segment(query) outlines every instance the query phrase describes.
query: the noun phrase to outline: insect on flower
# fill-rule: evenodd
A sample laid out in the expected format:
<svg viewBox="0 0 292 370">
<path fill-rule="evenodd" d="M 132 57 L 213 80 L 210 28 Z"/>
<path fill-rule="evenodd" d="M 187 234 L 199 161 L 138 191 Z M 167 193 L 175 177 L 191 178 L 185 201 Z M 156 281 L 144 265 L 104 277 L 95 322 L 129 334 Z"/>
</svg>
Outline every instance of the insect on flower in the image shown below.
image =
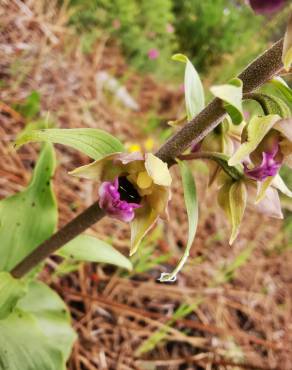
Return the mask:
<svg viewBox="0 0 292 370">
<path fill-rule="evenodd" d="M 106 156 L 88 165 L 76 169 L 70 174 L 100 182 L 99 193 L 99 205 L 110 216 L 122 221 L 131 223 L 131 249 L 130 254 L 135 253 L 141 240 L 159 217 L 168 218 L 167 208 L 170 197 L 171 176 L 166 163 L 151 153 L 142 154 L 141 152 L 134 152 L 132 153 L 117 153 Z"/>
</svg>

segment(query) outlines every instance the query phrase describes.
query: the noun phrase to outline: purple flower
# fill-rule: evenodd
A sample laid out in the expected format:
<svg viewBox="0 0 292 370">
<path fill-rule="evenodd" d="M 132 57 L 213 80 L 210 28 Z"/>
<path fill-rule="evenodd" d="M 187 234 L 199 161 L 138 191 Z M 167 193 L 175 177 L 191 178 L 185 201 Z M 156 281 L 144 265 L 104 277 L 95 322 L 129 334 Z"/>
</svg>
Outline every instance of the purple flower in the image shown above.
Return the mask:
<svg viewBox="0 0 292 370">
<path fill-rule="evenodd" d="M 262 162 L 260 165 L 255 167 L 251 169 L 250 170 L 244 162 L 243 166 L 244 164 L 244 172 L 246 176 L 254 180 L 259 181 L 264 181 L 267 177 L 271 177 L 275 176 L 278 172 L 282 164 L 281 162 L 275 160 L 275 157 L 278 151 L 278 143 L 273 150 L 269 152 L 263 152 L 262 155 Z"/>
<path fill-rule="evenodd" d="M 159 50 L 155 48 L 153 48 L 149 50 L 148 53 L 148 57 L 149 59 L 154 60 L 158 58 L 159 56 Z"/>
<path fill-rule="evenodd" d="M 285 2 L 285 0 L 249 0 L 250 5 L 255 12 L 259 14 L 268 14 L 273 13 L 281 9 Z"/>
<path fill-rule="evenodd" d="M 125 177 L 117 178 L 113 182 L 107 181 L 102 183 L 99 189 L 99 205 L 110 216 L 125 222 L 129 222 L 132 221 L 135 215 L 134 210 L 137 208 L 141 207 L 139 203 L 131 202 L 131 200 L 138 202 L 140 200 L 138 194 L 133 187 L 131 194 L 125 191 L 123 185 L 124 182 L 127 181 Z M 127 188 L 130 186 L 128 184 Z"/>
</svg>

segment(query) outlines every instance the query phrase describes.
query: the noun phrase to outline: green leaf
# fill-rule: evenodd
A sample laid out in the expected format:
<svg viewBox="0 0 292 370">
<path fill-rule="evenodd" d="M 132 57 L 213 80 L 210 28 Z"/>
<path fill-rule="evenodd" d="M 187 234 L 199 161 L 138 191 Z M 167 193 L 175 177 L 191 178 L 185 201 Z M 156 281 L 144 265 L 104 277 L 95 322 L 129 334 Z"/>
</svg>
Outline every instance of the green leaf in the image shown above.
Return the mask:
<svg viewBox="0 0 292 370">
<path fill-rule="evenodd" d="M 282 61 L 287 72 L 288 71 L 289 71 L 292 61 L 292 13 L 289 18 L 283 44 Z"/>
<path fill-rule="evenodd" d="M 0 370 L 65 370 L 65 365 L 61 351 L 57 347 L 57 343 L 50 343 L 49 339 L 45 336 L 33 315 L 23 312 L 19 310 L 15 310 L 14 312 L 3 320 L 0 320 Z"/>
<path fill-rule="evenodd" d="M 239 163 L 252 152 L 256 149 L 259 144 L 268 132 L 276 123 L 281 117 L 277 115 L 269 115 L 261 117 L 257 116 L 253 117 L 247 126 L 247 141 L 240 145 L 240 146 L 233 156 L 230 158 L 228 162 L 231 167 Z"/>
<path fill-rule="evenodd" d="M 128 269 L 128 270 L 132 270 L 132 265 L 130 261 L 126 257 L 116 250 L 110 245 L 103 241 L 96 238 L 92 236 L 86 235 L 80 235 L 71 241 L 59 250 L 58 254 L 63 257 L 81 261 L 85 261 L 111 264 Z"/>
<path fill-rule="evenodd" d="M 246 206 L 247 198 L 247 192 L 246 187 L 243 181 L 238 181 L 234 182 L 230 181 L 225 183 L 219 191 L 218 196 L 218 202 L 221 208 L 225 211 L 226 215 L 230 222 L 232 226 L 232 230 L 229 242 L 230 246 L 234 241 L 238 234 L 240 225 L 243 217 Z"/>
<path fill-rule="evenodd" d="M 243 85 L 241 80 L 237 78 L 234 78 L 227 84 L 212 86 L 210 90 L 214 96 L 224 101 L 224 107 L 231 118 L 234 124 L 239 124 L 243 121 L 242 100 L 242 87 Z"/>
<path fill-rule="evenodd" d="M 21 280 L 13 278 L 8 272 L 0 272 L 0 320 L 4 318 L 12 312 L 19 299 L 25 294 L 26 290 L 26 284 Z"/>
<path fill-rule="evenodd" d="M 37 322 L 44 335 L 45 335 L 51 345 L 61 352 L 64 363 L 66 362 L 71 352 L 72 346 L 77 336 L 71 326 L 71 318 L 65 303 L 58 295 L 58 294 L 42 282 L 33 281 L 31 282 L 27 293 L 18 303 L 17 307 L 22 311 L 31 314 Z"/>
<path fill-rule="evenodd" d="M 30 185 L 23 191 L 1 201 L 0 204 L 0 251 L 1 255 L 0 264 L 0 270 L 10 271 L 13 267 L 38 246 L 42 242 L 51 236 L 56 227 L 58 214 L 56 200 L 52 188 L 51 179 L 54 173 L 55 167 L 55 157 L 53 148 L 50 144 L 46 144 L 41 153 L 34 172 Z"/>
<path fill-rule="evenodd" d="M 278 76 L 276 76 L 269 82 L 271 83 L 278 88 L 278 89 L 283 95 L 287 100 L 290 103 L 292 103 L 292 90 L 282 78 Z"/>
<path fill-rule="evenodd" d="M 199 76 L 194 66 L 186 56 L 182 54 L 175 54 L 172 58 L 173 60 L 182 62 L 186 64 L 184 81 L 185 97 L 187 116 L 188 120 L 190 120 L 196 116 L 204 107 L 205 105 L 204 92 L 202 84 Z"/>
<path fill-rule="evenodd" d="M 183 187 L 184 193 L 184 198 L 188 217 L 189 231 L 187 245 L 185 251 L 178 264 L 172 273 L 162 273 L 159 280 L 162 282 L 172 282 L 176 280 L 176 276 L 183 267 L 189 255 L 190 250 L 195 237 L 198 221 L 198 201 L 195 182 L 191 171 L 186 163 L 181 161 L 178 161 L 179 166 L 182 178 Z"/>
<path fill-rule="evenodd" d="M 26 99 L 24 103 L 15 105 L 15 110 L 17 111 L 26 118 L 31 119 L 35 117 L 40 111 L 40 95 L 37 91 L 33 91 Z"/>
<path fill-rule="evenodd" d="M 290 108 L 287 105 L 281 98 L 268 94 L 256 93 L 251 93 L 248 98 L 257 101 L 261 106 L 265 115 L 274 114 L 276 114 L 283 118 L 286 118 L 291 116 Z"/>
<path fill-rule="evenodd" d="M 16 143 L 17 148 L 29 142 L 38 142 L 42 141 L 66 145 L 78 150 L 96 160 L 101 158 L 108 154 L 125 151 L 121 142 L 117 139 L 103 130 L 90 128 L 79 128 L 77 129 L 54 129 L 32 130 L 28 132 L 25 132 L 17 138 Z"/>
</svg>

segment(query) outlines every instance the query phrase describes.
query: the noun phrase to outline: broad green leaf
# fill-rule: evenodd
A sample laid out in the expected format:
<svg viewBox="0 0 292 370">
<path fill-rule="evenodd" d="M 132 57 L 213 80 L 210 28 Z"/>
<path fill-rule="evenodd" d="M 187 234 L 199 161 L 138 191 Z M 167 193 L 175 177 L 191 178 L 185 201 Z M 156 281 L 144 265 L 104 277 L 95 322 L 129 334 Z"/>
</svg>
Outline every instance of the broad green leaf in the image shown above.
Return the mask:
<svg viewBox="0 0 292 370">
<path fill-rule="evenodd" d="M 268 94 L 258 93 L 251 93 L 253 94 L 249 94 L 249 99 L 255 100 L 256 101 L 260 104 L 265 115 L 276 114 L 283 118 L 286 118 L 291 116 L 290 108 L 287 105 L 282 99 L 276 96 Z"/>
<path fill-rule="evenodd" d="M 205 105 L 204 92 L 202 84 L 199 76 L 194 66 L 186 56 L 182 54 L 175 54 L 172 58 L 173 60 L 182 62 L 186 64 L 184 81 L 185 97 L 187 116 L 188 120 L 190 120 L 196 116 L 204 107 Z"/>
<path fill-rule="evenodd" d="M 239 163 L 257 148 L 257 147 L 268 132 L 276 123 L 281 117 L 277 115 L 269 115 L 261 117 L 257 116 L 253 117 L 247 126 L 247 141 L 240 145 L 240 146 L 233 156 L 230 158 L 228 162 L 231 167 Z"/>
<path fill-rule="evenodd" d="M 178 273 L 183 267 L 189 255 L 190 250 L 195 237 L 198 221 L 198 202 L 195 182 L 191 171 L 186 163 L 181 161 L 178 161 L 182 179 L 184 194 L 185 203 L 188 217 L 189 231 L 187 245 L 185 251 L 178 264 L 172 273 L 162 273 L 159 280 L 163 282 L 168 282 L 175 281 Z"/>
<path fill-rule="evenodd" d="M 32 315 L 37 322 L 44 335 L 45 335 L 51 345 L 61 352 L 64 363 L 65 363 L 69 356 L 74 342 L 76 338 L 76 334 L 71 326 L 71 319 L 66 305 L 63 300 L 59 297 L 57 293 L 50 288 L 45 283 L 34 281 L 31 282 L 27 293 L 18 303 L 17 307 L 22 311 Z"/>
<path fill-rule="evenodd" d="M 224 107 L 231 118 L 234 124 L 239 124 L 243 121 L 242 100 L 242 87 L 243 85 L 241 80 L 237 78 L 234 78 L 227 84 L 212 86 L 210 90 L 214 96 L 224 101 Z"/>
<path fill-rule="evenodd" d="M 131 262 L 126 257 L 116 250 L 110 245 L 103 241 L 96 238 L 92 236 L 86 235 L 80 235 L 71 241 L 59 250 L 58 254 L 65 258 L 70 258 L 74 260 L 94 262 L 111 264 L 131 270 L 132 266 Z"/>
<path fill-rule="evenodd" d="M 271 83 L 279 89 L 279 90 L 289 103 L 292 103 L 292 90 L 287 84 L 280 76 L 276 76 L 269 82 Z"/>
<path fill-rule="evenodd" d="M 284 37 L 283 50 L 282 57 L 282 61 L 287 72 L 288 71 L 289 71 L 292 61 L 292 13 L 289 18 L 287 27 L 286 32 Z"/>
<path fill-rule="evenodd" d="M 7 316 L 4 320 L 0 320 L 0 370 L 65 370 L 65 365 L 62 353 L 58 348 L 57 343 L 50 343 L 49 339 L 42 331 L 36 319 L 30 314 L 16 309 L 11 315 Z"/>
<path fill-rule="evenodd" d="M 0 320 L 4 318 L 12 312 L 19 299 L 25 294 L 26 290 L 26 284 L 21 280 L 13 278 L 8 272 L 0 272 Z"/>
<path fill-rule="evenodd" d="M 13 267 L 32 251 L 41 243 L 52 235 L 56 227 L 58 214 L 55 197 L 52 188 L 51 179 L 54 173 L 55 167 L 55 157 L 53 148 L 50 144 L 46 144 L 42 150 L 38 161 L 30 184 L 25 190 L 1 201 L 0 204 L 0 252 L 1 256 L 0 263 L 0 270 L 10 271 Z"/>
<path fill-rule="evenodd" d="M 79 128 L 77 129 L 54 129 L 32 130 L 24 133 L 17 138 L 16 143 L 16 147 L 19 147 L 29 142 L 41 142 L 41 141 L 66 145 L 71 147 L 79 151 L 96 160 L 101 158 L 108 154 L 125 151 L 121 142 L 116 138 L 104 131 L 99 129 L 89 128 Z"/>
<path fill-rule="evenodd" d="M 246 206 L 247 198 L 247 194 L 246 187 L 243 181 L 238 181 L 234 182 L 230 181 L 225 183 L 219 191 L 218 196 L 218 202 L 221 208 L 225 211 L 226 215 L 229 220 L 231 224 L 232 228 L 229 244 L 231 245 L 237 237 Z"/>
</svg>

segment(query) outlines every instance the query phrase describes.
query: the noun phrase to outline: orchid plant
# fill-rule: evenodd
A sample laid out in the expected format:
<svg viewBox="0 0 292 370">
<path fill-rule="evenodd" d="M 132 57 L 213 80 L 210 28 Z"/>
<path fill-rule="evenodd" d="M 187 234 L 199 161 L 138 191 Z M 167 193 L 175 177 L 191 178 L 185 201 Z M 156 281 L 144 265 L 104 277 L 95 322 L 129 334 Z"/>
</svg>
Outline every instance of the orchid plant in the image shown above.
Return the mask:
<svg viewBox="0 0 292 370">
<path fill-rule="evenodd" d="M 186 261 L 196 233 L 199 211 L 195 182 L 189 161 L 203 160 L 213 164 L 210 168 L 210 184 L 217 189 L 219 207 L 223 209 L 231 224 L 230 245 L 236 240 L 247 203 L 272 217 L 282 217 L 278 190 L 288 196 L 292 194 L 280 176 L 279 171 L 283 165 L 292 166 L 292 119 L 291 115 L 292 91 L 280 76 L 274 77 L 284 68 L 289 71 L 292 61 L 292 17 L 289 22 L 284 42 L 280 41 L 251 64 L 242 74 L 223 85 L 210 87 L 215 99 L 206 106 L 203 86 L 195 68 L 187 57 L 181 54 L 174 55 L 173 59 L 185 64 L 184 88 L 185 92 L 186 117 L 173 122 L 174 134 L 157 153 L 137 151 L 127 152 L 123 144 L 116 138 L 102 130 L 89 128 L 71 129 L 45 128 L 37 129 L 35 125 L 29 125 L 17 138 L 16 147 L 32 142 L 44 142 L 31 182 L 25 190 L 0 202 L 0 242 L 1 254 L 0 269 L 0 368 L 16 370 L 64 370 L 75 336 L 65 304 L 49 287 L 37 280 L 37 274 L 43 266 L 41 262 L 53 252 L 62 258 L 113 264 L 131 270 L 131 262 L 107 243 L 92 236 L 82 234 L 87 228 L 105 216 L 131 224 L 130 256 L 138 250 L 141 241 L 159 218 L 168 221 L 168 208 L 171 198 L 171 166 L 178 165 L 181 174 L 189 226 L 189 233 L 185 251 L 174 270 L 161 275 L 160 282 L 173 282 Z M 73 169 L 70 174 L 98 182 L 99 186 L 96 202 L 57 232 L 57 204 L 52 185 L 52 178 L 55 168 L 55 155 L 52 143 L 67 145 L 89 156 L 93 161 L 88 165 Z M 261 111 L 247 119 L 244 113 L 245 100 L 252 100 L 258 103 Z M 280 91 L 277 96 L 265 93 L 261 90 L 253 91 L 265 83 L 272 84 Z"/>
</svg>

